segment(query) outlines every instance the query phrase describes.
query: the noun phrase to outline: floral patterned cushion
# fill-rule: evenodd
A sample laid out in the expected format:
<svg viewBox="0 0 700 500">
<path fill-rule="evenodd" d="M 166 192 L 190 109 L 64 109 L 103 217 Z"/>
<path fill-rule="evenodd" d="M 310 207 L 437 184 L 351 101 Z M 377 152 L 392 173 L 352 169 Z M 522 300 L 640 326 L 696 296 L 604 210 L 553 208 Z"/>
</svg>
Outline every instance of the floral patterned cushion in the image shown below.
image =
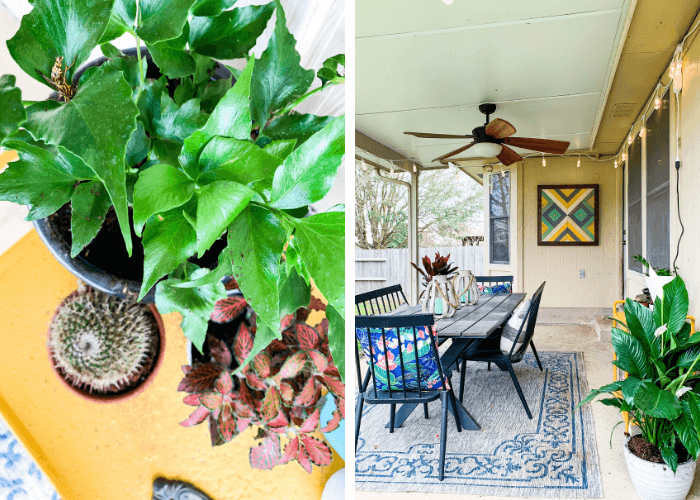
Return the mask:
<svg viewBox="0 0 700 500">
<path fill-rule="evenodd" d="M 512 293 L 512 284 L 509 282 L 506 283 L 492 286 L 486 286 L 478 285 L 478 290 L 480 295 L 487 294 L 495 294 Z"/>
<path fill-rule="evenodd" d="M 371 337 L 375 378 L 377 389 L 385 391 L 390 390 L 403 390 L 404 386 L 408 390 L 418 390 L 414 336 L 412 328 L 400 328 L 401 350 L 404 365 L 405 381 L 402 377 L 397 333 L 395 328 L 386 329 L 386 347 L 388 352 L 385 352 L 381 329 L 356 328 L 356 335 L 366 356 L 370 356 L 369 342 Z M 417 342 L 421 389 L 442 389 L 442 384 L 436 358 L 430 345 L 430 338 L 427 327 L 416 327 L 415 332 Z M 386 370 L 388 360 L 389 374 Z"/>
</svg>

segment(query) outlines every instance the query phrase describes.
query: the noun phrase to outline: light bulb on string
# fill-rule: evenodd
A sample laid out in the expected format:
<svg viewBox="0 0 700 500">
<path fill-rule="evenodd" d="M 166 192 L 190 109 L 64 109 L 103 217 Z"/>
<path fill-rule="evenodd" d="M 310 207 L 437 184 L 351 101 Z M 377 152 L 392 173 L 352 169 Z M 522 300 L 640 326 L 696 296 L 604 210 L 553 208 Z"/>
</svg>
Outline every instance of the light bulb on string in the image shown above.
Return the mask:
<svg viewBox="0 0 700 500">
<path fill-rule="evenodd" d="M 366 171 L 367 169 L 367 165 L 364 159 L 362 159 L 361 162 L 361 166 L 363 171 Z"/>
<path fill-rule="evenodd" d="M 577 168 L 581 166 L 581 163 L 580 154 L 579 154 L 577 162 Z"/>
<path fill-rule="evenodd" d="M 655 99 L 654 104 L 654 108 L 658 111 L 661 107 L 662 102 L 660 97 L 657 96 Z"/>
<path fill-rule="evenodd" d="M 631 133 L 628 137 L 628 144 L 632 144 L 633 143 L 633 139 Z"/>
<path fill-rule="evenodd" d="M 417 171 L 417 167 L 414 161 L 413 164 L 413 172 L 416 173 Z"/>
<path fill-rule="evenodd" d="M 617 157 L 614 161 L 614 168 L 617 169 L 618 167 L 618 162 Z"/>
<path fill-rule="evenodd" d="M 643 124 L 641 128 L 640 127 L 639 135 L 640 137 L 644 137 L 646 130 L 645 126 Z"/>
<path fill-rule="evenodd" d="M 625 152 L 623 152 L 622 155 L 622 160 L 623 162 L 626 161 L 627 157 Z"/>
<path fill-rule="evenodd" d="M 545 167 L 546 167 L 546 160 L 544 154 L 542 157 L 542 166 Z"/>
<path fill-rule="evenodd" d="M 443 3 L 447 5 L 451 5 L 453 2 L 453 0 L 443 0 Z"/>
<path fill-rule="evenodd" d="M 675 69 L 675 61 L 673 62 L 671 62 L 669 70 L 669 77 L 673 78 L 674 77 Z"/>
</svg>

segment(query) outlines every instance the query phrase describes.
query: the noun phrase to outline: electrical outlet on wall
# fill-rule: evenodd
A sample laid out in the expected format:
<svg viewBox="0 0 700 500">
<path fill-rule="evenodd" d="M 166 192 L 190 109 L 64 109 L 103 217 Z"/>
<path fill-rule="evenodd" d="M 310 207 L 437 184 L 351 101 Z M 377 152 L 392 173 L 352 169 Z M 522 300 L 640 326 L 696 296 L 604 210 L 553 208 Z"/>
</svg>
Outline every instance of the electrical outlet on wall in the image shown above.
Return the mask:
<svg viewBox="0 0 700 500">
<path fill-rule="evenodd" d="M 585 279 L 585 270 L 580 270 L 579 272 L 579 276 L 581 279 Z"/>
</svg>

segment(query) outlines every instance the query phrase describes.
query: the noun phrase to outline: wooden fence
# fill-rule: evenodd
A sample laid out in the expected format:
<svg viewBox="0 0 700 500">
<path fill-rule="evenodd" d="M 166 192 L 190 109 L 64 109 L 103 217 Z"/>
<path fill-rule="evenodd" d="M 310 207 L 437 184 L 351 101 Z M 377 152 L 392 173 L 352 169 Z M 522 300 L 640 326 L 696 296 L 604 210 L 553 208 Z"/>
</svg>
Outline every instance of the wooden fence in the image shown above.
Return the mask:
<svg viewBox="0 0 700 500">
<path fill-rule="evenodd" d="M 408 248 L 400 249 L 365 250 L 355 249 L 355 294 L 361 293 L 397 284 L 401 284 L 405 291 L 409 290 L 409 271 L 410 265 L 408 255 Z M 421 258 L 426 254 L 432 261 L 436 251 L 443 255 L 450 254 L 450 261 L 460 269 L 469 269 L 476 275 L 482 274 L 483 268 L 483 246 L 461 246 L 459 247 L 443 247 L 421 248 L 420 253 Z"/>
</svg>

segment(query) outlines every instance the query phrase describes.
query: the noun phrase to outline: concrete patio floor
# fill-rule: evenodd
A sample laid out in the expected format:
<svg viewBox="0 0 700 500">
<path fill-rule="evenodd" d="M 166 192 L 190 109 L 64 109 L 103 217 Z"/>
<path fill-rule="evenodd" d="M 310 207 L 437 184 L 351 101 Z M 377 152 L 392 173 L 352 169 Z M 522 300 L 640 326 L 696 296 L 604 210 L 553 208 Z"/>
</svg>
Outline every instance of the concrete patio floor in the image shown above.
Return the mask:
<svg viewBox="0 0 700 500">
<path fill-rule="evenodd" d="M 566 315 L 560 310 L 551 310 L 541 309 L 534 337 L 538 351 L 578 351 L 583 352 L 588 385 L 592 389 L 612 382 L 613 371 L 611 363 L 612 357 L 612 347 L 610 343 L 599 341 L 597 333 L 592 326 L 585 324 L 594 320 L 592 315 L 588 321 L 580 321 L 580 314 Z M 620 414 L 614 409 L 595 402 L 592 407 L 595 429 L 595 435 L 600 464 L 604 495 L 604 500 L 637 500 L 634 487 L 630 479 L 623 454 L 624 432 L 623 425 L 618 426 L 614 433 L 610 448 L 610 435 L 615 424 L 622 419 Z M 510 500 L 523 497 L 506 496 L 502 497 L 460 494 L 379 492 L 355 491 L 356 500 L 446 500 L 454 499 L 465 500 L 484 498 L 495 500 Z M 700 500 L 700 473 L 696 473 L 694 484 L 687 500 Z M 563 323 L 563 318 L 568 318 L 569 324 Z M 551 318 L 558 318 L 551 323 L 546 323 Z"/>
</svg>

